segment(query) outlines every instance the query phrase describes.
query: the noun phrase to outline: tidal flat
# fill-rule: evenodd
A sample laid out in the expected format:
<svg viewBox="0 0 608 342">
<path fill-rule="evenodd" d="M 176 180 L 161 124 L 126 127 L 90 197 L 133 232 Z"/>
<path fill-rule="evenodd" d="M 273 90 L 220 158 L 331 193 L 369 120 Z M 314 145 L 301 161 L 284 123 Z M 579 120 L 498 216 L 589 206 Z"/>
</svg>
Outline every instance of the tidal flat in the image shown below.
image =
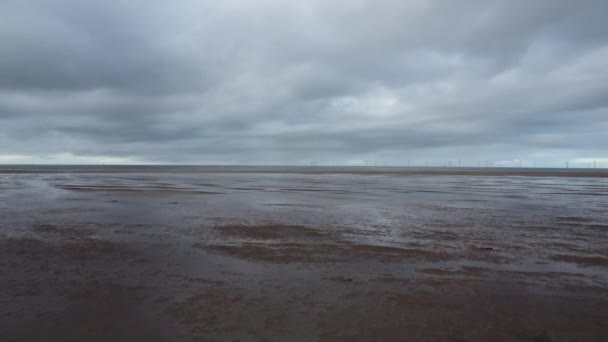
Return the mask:
<svg viewBox="0 0 608 342">
<path fill-rule="evenodd" d="M 264 172 L 260 170 L 233 172 L 143 172 L 139 169 L 127 172 L 7 172 L 0 174 L 0 283 L 0 341 L 9 341 L 395 341 L 602 341 L 608 336 L 608 178 L 597 172 L 562 178 L 559 173 L 423 172 Z"/>
</svg>

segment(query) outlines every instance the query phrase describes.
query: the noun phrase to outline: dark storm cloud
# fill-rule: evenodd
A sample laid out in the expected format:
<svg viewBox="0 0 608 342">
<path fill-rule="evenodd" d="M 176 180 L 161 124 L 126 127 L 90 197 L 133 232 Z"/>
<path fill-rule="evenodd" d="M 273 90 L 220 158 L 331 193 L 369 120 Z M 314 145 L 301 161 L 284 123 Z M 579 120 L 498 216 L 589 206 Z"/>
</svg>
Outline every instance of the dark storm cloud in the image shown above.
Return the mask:
<svg viewBox="0 0 608 342">
<path fill-rule="evenodd" d="M 356 163 L 372 158 L 386 158 L 398 163 L 413 158 L 435 161 L 457 157 L 506 161 L 525 157 L 547 162 L 563 158 L 607 158 L 608 85 L 608 26 L 603 15 L 608 12 L 607 1 L 491 1 L 473 0 L 453 2 L 436 0 L 330 1 L 151 1 L 7 0 L 0 4 L 0 162 L 30 160 L 43 156 L 63 160 L 135 162 L 220 163 L 299 163 L 314 160 Z"/>
</svg>

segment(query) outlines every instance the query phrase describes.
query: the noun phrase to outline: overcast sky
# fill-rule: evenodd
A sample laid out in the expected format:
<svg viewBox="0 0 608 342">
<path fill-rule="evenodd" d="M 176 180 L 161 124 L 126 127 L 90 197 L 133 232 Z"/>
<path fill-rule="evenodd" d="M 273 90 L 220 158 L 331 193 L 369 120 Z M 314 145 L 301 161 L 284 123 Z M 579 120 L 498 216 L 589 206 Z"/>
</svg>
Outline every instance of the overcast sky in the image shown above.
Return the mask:
<svg viewBox="0 0 608 342">
<path fill-rule="evenodd" d="M 0 163 L 168 163 L 209 164 L 357 164 L 370 163 L 445 165 L 450 159 L 474 166 L 487 159 L 498 165 L 532 164 L 562 166 L 566 160 L 584 167 L 595 159 L 608 168 L 608 1 L 604 0 L 291 0 L 190 0 L 116 0 L 1 0 L 0 5 Z"/>
</svg>

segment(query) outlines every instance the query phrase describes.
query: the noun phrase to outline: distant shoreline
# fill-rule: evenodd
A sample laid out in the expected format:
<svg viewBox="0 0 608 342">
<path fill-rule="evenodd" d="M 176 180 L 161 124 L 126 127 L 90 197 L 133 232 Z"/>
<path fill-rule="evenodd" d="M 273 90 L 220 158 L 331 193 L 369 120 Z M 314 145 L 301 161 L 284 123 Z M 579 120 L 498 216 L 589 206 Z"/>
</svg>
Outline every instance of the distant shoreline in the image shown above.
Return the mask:
<svg viewBox="0 0 608 342">
<path fill-rule="evenodd" d="M 461 169 L 449 168 L 430 168 L 426 169 L 416 168 L 386 168 L 364 167 L 245 167 L 194 167 L 175 167 L 169 166 L 165 167 L 159 166 L 150 167 L 144 166 L 131 167 L 127 166 L 121 167 L 94 167 L 70 166 L 45 168 L 40 166 L 30 168 L 26 166 L 22 168 L 4 168 L 0 167 L 0 174 L 55 174 L 78 173 L 96 174 L 129 173 L 148 173 L 155 174 L 172 173 L 195 174 L 313 174 L 324 175 L 341 174 L 364 175 L 392 175 L 411 176 L 415 175 L 430 176 L 515 176 L 538 177 L 582 177 L 603 178 L 608 177 L 608 170 L 585 169 L 526 169 L 490 168 L 486 169 L 476 168 L 465 168 Z"/>
</svg>

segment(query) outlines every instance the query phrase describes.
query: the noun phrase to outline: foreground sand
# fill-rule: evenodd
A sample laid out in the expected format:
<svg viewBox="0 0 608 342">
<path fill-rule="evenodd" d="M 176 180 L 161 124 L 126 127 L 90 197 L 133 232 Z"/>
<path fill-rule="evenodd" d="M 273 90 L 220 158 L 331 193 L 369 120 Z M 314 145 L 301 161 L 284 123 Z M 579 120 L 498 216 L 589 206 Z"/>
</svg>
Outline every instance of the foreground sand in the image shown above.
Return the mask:
<svg viewBox="0 0 608 342">
<path fill-rule="evenodd" d="M 309 174 L 215 173 L 191 174 L 5 174 L 0 180 L 0 281 L 8 286 L 0 294 L 0 341 L 6 341 L 261 340 L 283 341 L 424 340 L 469 341 L 602 341 L 608 334 L 608 181 L 602 178 L 489 177 L 481 175 Z"/>
</svg>

